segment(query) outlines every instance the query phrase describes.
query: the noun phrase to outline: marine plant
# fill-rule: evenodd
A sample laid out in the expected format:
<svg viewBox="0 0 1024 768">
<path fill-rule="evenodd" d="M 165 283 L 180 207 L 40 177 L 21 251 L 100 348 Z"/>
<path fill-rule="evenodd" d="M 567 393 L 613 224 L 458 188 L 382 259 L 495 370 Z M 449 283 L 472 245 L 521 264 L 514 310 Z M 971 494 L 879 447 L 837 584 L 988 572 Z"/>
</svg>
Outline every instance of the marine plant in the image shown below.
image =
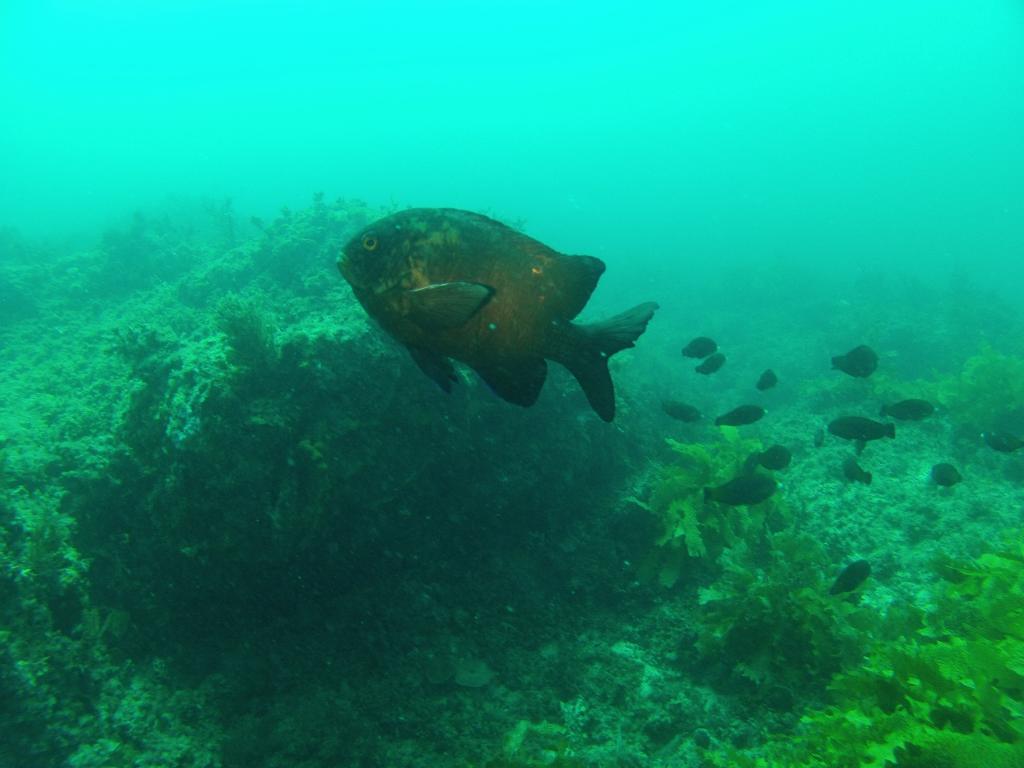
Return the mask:
<svg viewBox="0 0 1024 768">
<path fill-rule="evenodd" d="M 379 212 L 358 201 L 326 201 L 322 192 L 313 196 L 312 207 L 298 211 L 283 208 L 278 216 L 269 224 L 255 218 L 250 222 L 263 233 L 263 238 L 252 254 L 253 263 L 261 270 L 265 270 L 278 285 L 295 285 L 308 275 L 311 266 L 322 272 L 325 265 L 334 265 L 344 241 Z"/>
<path fill-rule="evenodd" d="M 59 594 L 70 588 L 79 586 L 87 566 L 73 545 L 74 519 L 61 511 L 60 493 L 32 494 L 19 488 L 10 493 L 20 534 L 19 561 L 18 568 L 23 577 L 30 577 L 48 585 L 53 594 Z"/>
<path fill-rule="evenodd" d="M 749 457 L 763 447 L 758 441 L 741 437 L 738 430 L 725 428 L 714 443 L 681 443 L 670 439 L 671 459 L 658 471 L 647 498 L 641 504 L 658 518 L 660 531 L 646 559 L 640 564 L 639 577 L 669 587 L 676 583 L 681 574 L 695 568 L 704 587 L 697 592 L 701 608 L 695 617 L 689 662 L 693 674 L 719 691 L 738 695 L 743 703 L 786 714 L 811 701 L 821 701 L 833 675 L 864 657 L 864 628 L 874 623 L 874 610 L 859 606 L 856 597 L 827 594 L 837 566 L 815 539 L 792 528 L 792 515 L 781 492 L 760 504 L 736 507 L 704 502 L 703 488 L 725 482 L 742 472 Z"/>
<path fill-rule="evenodd" d="M 667 437 L 666 442 L 672 452 L 671 460 L 659 468 L 647 499 L 642 501 L 635 497 L 631 500 L 656 516 L 661 531 L 647 556 L 640 565 L 640 578 L 644 581 L 656 580 L 665 587 L 674 586 L 688 559 L 701 559 L 712 563 L 727 548 L 743 540 L 748 531 L 760 528 L 768 510 L 774 508 L 775 502 L 771 500 L 757 507 L 739 509 L 704 503 L 703 488 L 725 482 L 739 473 L 745 460 L 763 446 L 757 441 L 741 437 L 737 429 L 723 428 L 716 443 L 683 443 Z"/>
<path fill-rule="evenodd" d="M 876 639 L 863 664 L 836 675 L 830 685 L 831 705 L 806 714 L 799 732 L 776 738 L 755 753 L 729 749 L 709 756 L 713 764 L 749 768 L 766 766 L 906 768 L 920 766 L 958 768 L 1024 765 L 1024 537 L 1019 535 L 999 551 L 982 556 L 972 563 L 943 563 L 939 569 L 944 581 L 934 608 L 927 611 L 891 612 L 886 623 L 899 628 L 893 639 Z"/>
<path fill-rule="evenodd" d="M 737 543 L 719 557 L 722 573 L 711 586 L 699 590 L 701 607 L 696 644 L 701 675 L 720 687 L 752 697 L 758 704 L 780 712 L 791 711 L 799 700 L 822 695 L 833 674 L 861 660 L 864 647 L 864 629 L 874 621 L 874 610 L 859 606 L 856 597 L 828 594 L 833 563 L 817 540 L 788 528 L 779 532 L 766 532 L 761 540 Z"/>
<path fill-rule="evenodd" d="M 94 279 L 103 290 L 116 294 L 152 285 L 156 280 L 171 280 L 179 277 L 199 259 L 200 252 L 189 240 L 186 232 L 167 217 L 151 218 L 137 211 L 124 229 L 113 228 L 105 231 L 100 245 L 101 267 Z"/>
<path fill-rule="evenodd" d="M 968 358 L 958 373 L 943 377 L 905 382 L 880 373 L 873 377 L 873 391 L 883 402 L 909 397 L 920 397 L 938 404 L 944 408 L 952 422 L 961 428 L 977 432 L 1005 428 L 1003 421 L 1009 417 L 1017 418 L 1024 410 L 1024 358 L 999 352 L 986 343 L 978 353 Z"/>
<path fill-rule="evenodd" d="M 1024 410 L 1024 358 L 1000 353 L 986 344 L 980 352 L 966 361 L 959 375 L 942 380 L 939 385 L 938 400 L 948 408 L 951 417 L 962 425 L 983 430 L 1002 428 L 1001 421 L 1007 416 Z"/>
<path fill-rule="evenodd" d="M 223 300 L 217 308 L 216 319 L 219 330 L 224 334 L 227 342 L 227 360 L 237 373 L 252 375 L 256 378 L 266 377 L 275 369 L 280 354 L 275 338 L 274 328 L 269 319 L 254 302 L 230 297 Z"/>
</svg>

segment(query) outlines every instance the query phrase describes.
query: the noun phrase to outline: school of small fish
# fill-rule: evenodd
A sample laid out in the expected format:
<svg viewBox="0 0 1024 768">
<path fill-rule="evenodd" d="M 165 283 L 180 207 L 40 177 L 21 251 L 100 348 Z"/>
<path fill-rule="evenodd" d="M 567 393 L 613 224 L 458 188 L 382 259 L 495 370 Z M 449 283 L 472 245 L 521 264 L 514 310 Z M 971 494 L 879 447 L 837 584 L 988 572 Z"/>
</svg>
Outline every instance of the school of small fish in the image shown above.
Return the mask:
<svg viewBox="0 0 1024 768">
<path fill-rule="evenodd" d="M 815 447 L 823 446 L 826 433 L 853 444 L 855 455 L 847 456 L 841 466 L 842 477 L 848 482 L 870 485 L 874 474 L 860 466 L 858 458 L 870 441 L 897 438 L 894 421 L 915 422 L 927 419 L 937 413 L 934 404 L 918 397 L 880 405 L 878 414 L 885 422 L 857 414 L 839 416 L 817 430 L 813 437 Z M 789 466 L 792 457 L 789 449 L 780 444 L 749 455 L 738 475 L 722 485 L 704 488 L 704 502 L 738 506 L 756 505 L 769 499 L 779 487 L 772 475 L 758 470 L 780 471 Z M 863 344 L 831 358 L 832 368 L 854 378 L 869 378 L 878 369 L 879 355 L 868 346 Z M 682 356 L 703 360 L 694 370 L 708 376 L 721 369 L 726 359 L 715 339 L 699 335 L 682 348 Z M 846 566 L 839 574 L 829 591 L 830 595 L 842 595 L 857 591 L 871 575 L 871 567 L 867 560 L 858 560 Z M 715 426 L 741 427 L 758 422 L 767 415 L 766 408 L 756 404 L 743 404 L 715 418 Z M 1024 439 L 1005 431 L 991 431 L 981 434 L 981 440 L 992 450 L 1002 453 L 1012 453 L 1024 448 Z M 951 489 L 965 480 L 959 469 L 948 461 L 933 464 L 928 476 L 931 483 L 942 489 Z M 698 421 L 703 417 L 698 407 L 676 400 L 665 400 L 662 409 L 672 418 L 689 424 Z M 773 369 L 765 369 L 754 385 L 759 392 L 774 388 L 779 380 Z"/>
</svg>

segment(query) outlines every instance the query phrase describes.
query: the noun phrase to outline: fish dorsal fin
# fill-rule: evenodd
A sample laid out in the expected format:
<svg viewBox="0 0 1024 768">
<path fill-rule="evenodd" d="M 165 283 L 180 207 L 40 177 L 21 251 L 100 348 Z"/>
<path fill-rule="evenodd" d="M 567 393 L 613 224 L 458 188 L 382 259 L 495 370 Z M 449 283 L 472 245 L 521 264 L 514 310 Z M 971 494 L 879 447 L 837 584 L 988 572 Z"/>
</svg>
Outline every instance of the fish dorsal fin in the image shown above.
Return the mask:
<svg viewBox="0 0 1024 768">
<path fill-rule="evenodd" d="M 511 403 L 526 407 L 531 406 L 537 399 L 545 381 L 547 370 L 546 362 L 542 357 L 537 359 L 520 362 L 513 366 L 476 367 L 477 372 L 489 387 L 501 398 Z"/>
<path fill-rule="evenodd" d="M 560 272 L 559 281 L 562 287 L 565 302 L 564 319 L 571 320 L 579 314 L 588 301 L 605 269 L 605 263 L 596 257 L 575 255 L 561 255 L 558 267 Z"/>
<path fill-rule="evenodd" d="M 465 323 L 490 300 L 494 293 L 494 289 L 481 283 L 461 282 L 448 282 L 429 285 L 405 292 L 408 316 L 420 326 L 430 329 L 447 329 L 457 327 Z"/>
</svg>

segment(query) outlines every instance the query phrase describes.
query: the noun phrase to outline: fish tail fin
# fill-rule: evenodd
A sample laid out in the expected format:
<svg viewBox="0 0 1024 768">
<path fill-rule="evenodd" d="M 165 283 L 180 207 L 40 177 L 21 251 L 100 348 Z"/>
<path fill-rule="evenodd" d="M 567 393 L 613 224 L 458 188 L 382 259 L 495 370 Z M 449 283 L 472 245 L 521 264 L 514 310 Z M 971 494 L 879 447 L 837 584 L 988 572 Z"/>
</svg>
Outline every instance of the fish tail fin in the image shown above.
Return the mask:
<svg viewBox="0 0 1024 768">
<path fill-rule="evenodd" d="M 604 321 L 577 327 L 590 339 L 591 345 L 606 358 L 624 349 L 633 347 L 637 339 L 644 332 L 658 305 L 654 302 L 645 302 Z"/>
<path fill-rule="evenodd" d="M 885 434 L 887 438 L 894 439 L 895 437 L 895 425 L 890 423 L 886 425 L 887 429 Z"/>
<path fill-rule="evenodd" d="M 608 359 L 617 352 L 634 346 L 637 338 L 642 334 L 658 306 L 655 302 L 647 302 L 601 322 L 584 325 L 565 323 L 557 325 L 549 336 L 545 356 L 562 364 L 570 371 L 580 384 L 590 404 L 600 418 L 610 422 L 614 417 L 615 408 L 614 389 L 607 363 Z"/>
</svg>

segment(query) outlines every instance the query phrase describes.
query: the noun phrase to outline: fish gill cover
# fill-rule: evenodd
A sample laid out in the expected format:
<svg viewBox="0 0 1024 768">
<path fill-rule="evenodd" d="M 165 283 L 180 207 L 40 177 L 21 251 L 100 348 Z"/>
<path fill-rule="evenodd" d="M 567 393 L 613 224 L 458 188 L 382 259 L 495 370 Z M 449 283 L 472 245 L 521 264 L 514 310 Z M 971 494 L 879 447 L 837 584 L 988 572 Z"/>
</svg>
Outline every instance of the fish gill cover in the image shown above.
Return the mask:
<svg viewBox="0 0 1024 768">
<path fill-rule="evenodd" d="M 20 3 L 0 9 L 0 369 L 0 765 L 33 768 L 415 766 L 985 766 L 1021 764 L 1024 426 L 1021 147 L 1024 12 L 1014 4 L 909 3 L 836 8 L 801 2 L 716 7 L 432 4 Z M 414 271 L 396 293 L 399 318 L 367 310 L 334 265 L 376 222 L 439 207 L 482 214 L 531 258 L 489 261 L 472 279 Z M 468 352 L 457 322 L 535 275 L 552 252 L 575 264 L 607 266 L 599 283 L 553 282 L 533 299 L 569 289 L 569 308 L 549 315 L 520 302 L 495 321 L 533 330 L 479 377 L 472 366 L 495 318 L 478 323 Z M 615 419 L 572 370 L 550 365 L 527 410 L 510 403 L 541 350 L 566 358 L 566 328 L 542 331 L 537 319 L 613 331 L 633 346 L 599 360 L 614 388 Z M 409 321 L 450 345 L 411 355 L 388 331 Z M 650 300 L 661 306 L 641 337 L 609 317 Z M 864 347 L 859 364 L 832 369 L 832 360 Z M 741 404 L 759 418 L 716 419 Z"/>
</svg>

